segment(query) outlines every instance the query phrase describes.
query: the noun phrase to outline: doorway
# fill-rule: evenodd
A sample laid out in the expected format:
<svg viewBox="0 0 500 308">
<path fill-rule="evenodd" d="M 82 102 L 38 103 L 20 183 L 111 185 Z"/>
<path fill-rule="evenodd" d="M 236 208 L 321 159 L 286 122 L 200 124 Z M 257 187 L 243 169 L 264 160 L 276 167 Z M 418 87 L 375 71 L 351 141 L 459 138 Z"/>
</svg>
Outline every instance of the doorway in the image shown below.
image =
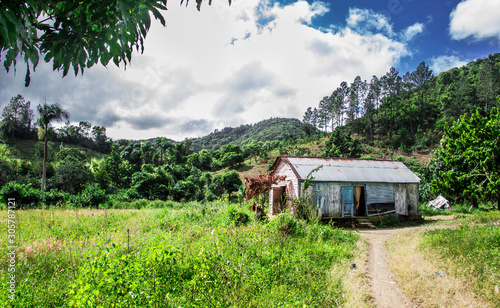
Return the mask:
<svg viewBox="0 0 500 308">
<path fill-rule="evenodd" d="M 286 207 L 286 199 L 287 201 L 286 192 L 286 186 L 281 186 L 277 187 L 273 187 L 273 213 L 277 214 L 282 212 Z"/>
<path fill-rule="evenodd" d="M 353 191 L 355 207 L 354 212 L 356 217 L 357 216 L 366 216 L 368 215 L 366 206 L 365 197 L 365 191 L 364 186 L 353 186 Z"/>
<path fill-rule="evenodd" d="M 364 186 L 342 186 L 341 189 L 341 201 L 342 217 L 367 216 L 368 214 L 366 206 L 365 197 L 365 190 Z"/>
</svg>

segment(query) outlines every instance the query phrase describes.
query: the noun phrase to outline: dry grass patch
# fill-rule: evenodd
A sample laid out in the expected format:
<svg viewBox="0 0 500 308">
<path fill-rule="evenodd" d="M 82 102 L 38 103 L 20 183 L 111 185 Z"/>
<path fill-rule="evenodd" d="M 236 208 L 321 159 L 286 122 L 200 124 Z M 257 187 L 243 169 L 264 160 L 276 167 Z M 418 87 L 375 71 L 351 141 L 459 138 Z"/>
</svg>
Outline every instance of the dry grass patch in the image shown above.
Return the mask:
<svg viewBox="0 0 500 308">
<path fill-rule="evenodd" d="M 373 300 L 370 291 L 369 279 L 367 275 L 368 243 L 365 238 L 361 237 L 357 242 L 355 250 L 352 254 L 356 257 L 352 261 L 356 266 L 355 270 L 350 268 L 349 264 L 335 264 L 331 276 L 343 279 L 343 288 L 344 292 L 343 295 L 346 301 L 345 307 L 361 308 L 364 307 L 374 307 Z"/>
<path fill-rule="evenodd" d="M 442 261 L 436 256 L 435 258 L 429 250 L 421 248 L 420 245 L 423 230 L 410 230 L 395 234 L 386 242 L 387 252 L 387 257 L 393 278 L 398 284 L 402 291 L 415 303 L 422 307 L 492 307 L 494 306 L 485 302 L 472 291 L 473 281 L 467 281 L 452 274 L 457 270 L 451 260 Z"/>
</svg>

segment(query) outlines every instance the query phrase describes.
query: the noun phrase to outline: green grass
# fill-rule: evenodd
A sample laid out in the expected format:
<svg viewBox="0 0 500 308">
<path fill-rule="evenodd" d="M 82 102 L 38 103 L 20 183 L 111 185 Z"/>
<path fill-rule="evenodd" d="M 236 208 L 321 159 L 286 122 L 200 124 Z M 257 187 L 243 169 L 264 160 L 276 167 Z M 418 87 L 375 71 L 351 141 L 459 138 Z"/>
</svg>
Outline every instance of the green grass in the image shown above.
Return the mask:
<svg viewBox="0 0 500 308">
<path fill-rule="evenodd" d="M 497 224 L 500 220 L 500 211 L 487 213 L 481 212 L 466 217 L 466 222 L 461 225 L 458 229 L 442 229 L 427 231 L 424 235 L 424 240 L 423 245 L 430 248 L 434 254 L 444 260 L 452 260 L 456 265 L 456 275 L 462 277 L 467 281 L 471 282 L 476 292 L 481 295 L 495 306 L 500 306 L 500 298 L 497 291 L 500 286 L 500 229 Z M 470 224 L 470 222 L 478 223 L 487 225 L 482 225 Z"/>
<path fill-rule="evenodd" d="M 327 226 L 296 221 L 289 214 L 285 214 L 268 223 L 257 224 L 253 220 L 253 214 L 246 204 L 243 208 L 221 202 L 207 204 L 171 202 L 158 209 L 126 210 L 64 210 L 56 209 L 16 211 L 17 258 L 16 269 L 16 300 L 9 301 L 5 292 L 1 292 L 0 299 L 8 307 L 251 307 L 274 307 L 278 306 L 301 307 L 330 307 L 344 304 L 342 277 L 332 277 L 331 270 L 335 264 L 349 264 L 358 236 L 351 233 Z M 0 229 L 0 254 L 7 254 L 7 227 Z M 7 211 L 1 211 L 0 225 L 7 226 Z M 2 257 L 1 274 L 5 278 L 7 266 L 6 260 Z M 2 279 L 2 289 L 7 289 L 6 280 Z M 250 221 L 241 218 L 250 217 Z"/>
<path fill-rule="evenodd" d="M 452 215 L 469 214 L 477 214 L 490 212 L 489 208 L 490 209 L 493 205 L 492 201 L 487 203 L 482 203 L 476 208 L 471 208 L 471 205 L 467 203 L 463 204 L 454 204 L 450 209 L 442 210 L 435 210 L 427 206 L 427 203 L 423 204 L 420 204 L 419 209 L 420 213 L 424 216 Z M 495 207 L 496 209 L 496 204 Z"/>
</svg>

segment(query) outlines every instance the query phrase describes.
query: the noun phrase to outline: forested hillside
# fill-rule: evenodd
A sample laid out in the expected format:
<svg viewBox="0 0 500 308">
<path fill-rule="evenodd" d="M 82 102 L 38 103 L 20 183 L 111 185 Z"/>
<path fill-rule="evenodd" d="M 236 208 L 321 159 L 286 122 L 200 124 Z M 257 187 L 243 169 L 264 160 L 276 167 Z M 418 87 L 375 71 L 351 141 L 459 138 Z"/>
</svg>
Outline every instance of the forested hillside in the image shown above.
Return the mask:
<svg viewBox="0 0 500 308">
<path fill-rule="evenodd" d="M 342 82 L 330 95 L 324 96 L 317 107 L 307 109 L 302 122 L 315 126 L 324 131 L 333 131 L 336 127 L 345 126 L 351 134 L 365 136 L 365 142 L 382 147 L 389 147 L 403 150 L 421 150 L 439 143 L 446 123 L 450 124 L 464 113 L 472 114 L 478 107 L 483 116 L 487 115 L 492 108 L 500 106 L 496 97 L 500 94 L 500 54 L 496 53 L 484 59 L 479 59 L 459 68 L 454 68 L 434 76 L 428 65 L 423 62 L 412 72 L 401 75 L 394 67 L 382 77 L 373 76 L 369 82 L 358 77 L 350 84 L 346 81 Z"/>
<path fill-rule="evenodd" d="M 298 139 L 317 132 L 316 130 L 304 125 L 297 119 L 283 118 L 273 118 L 253 124 L 246 124 L 235 128 L 227 127 L 219 131 L 217 130 L 204 137 L 198 138 L 193 140 L 192 148 L 196 153 L 202 149 L 211 149 L 216 150 L 227 144 L 233 144 L 241 146 L 254 142 L 262 142 L 278 140 L 279 141 L 286 139 Z"/>
</svg>

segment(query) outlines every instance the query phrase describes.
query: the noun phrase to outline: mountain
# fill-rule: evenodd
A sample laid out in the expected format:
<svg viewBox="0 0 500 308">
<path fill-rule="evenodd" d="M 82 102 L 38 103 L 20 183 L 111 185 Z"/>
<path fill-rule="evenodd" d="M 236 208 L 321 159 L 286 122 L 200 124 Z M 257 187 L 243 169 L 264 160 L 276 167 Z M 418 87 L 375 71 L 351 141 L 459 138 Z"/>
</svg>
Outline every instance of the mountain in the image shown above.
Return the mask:
<svg viewBox="0 0 500 308">
<path fill-rule="evenodd" d="M 253 141 L 260 142 L 287 139 L 297 139 L 302 138 L 308 135 L 308 129 L 299 119 L 285 118 L 271 118 L 254 124 L 246 124 L 235 128 L 227 127 L 221 130 L 216 130 L 206 136 L 194 139 L 192 144 L 191 149 L 197 152 L 203 149 L 218 149 L 227 144 L 233 144 L 242 146 Z M 313 128 L 314 133 L 317 131 Z"/>
</svg>

